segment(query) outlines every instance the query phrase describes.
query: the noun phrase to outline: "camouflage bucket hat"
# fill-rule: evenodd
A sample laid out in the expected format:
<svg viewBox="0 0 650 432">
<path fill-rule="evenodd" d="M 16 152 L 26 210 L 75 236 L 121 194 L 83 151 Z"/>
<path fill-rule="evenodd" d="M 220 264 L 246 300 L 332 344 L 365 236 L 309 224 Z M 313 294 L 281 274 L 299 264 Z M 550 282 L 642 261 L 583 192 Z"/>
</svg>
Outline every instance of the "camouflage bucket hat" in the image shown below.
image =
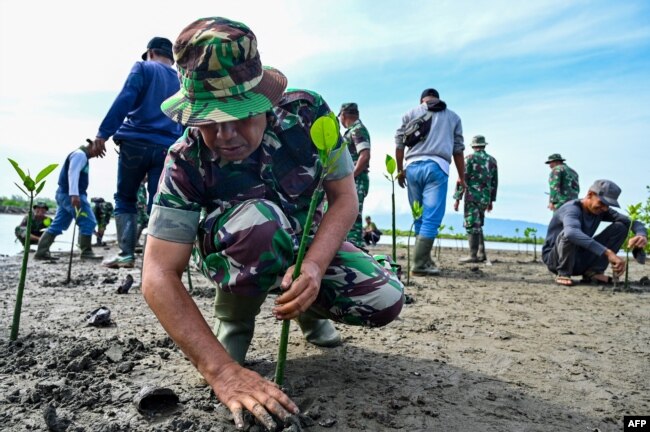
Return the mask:
<svg viewBox="0 0 650 432">
<path fill-rule="evenodd" d="M 223 122 L 244 119 L 263 113 L 271 109 L 281 98 L 287 85 L 287 78 L 276 69 L 263 67 L 258 53 L 256 37 L 245 24 L 218 17 L 200 18 L 185 27 L 177 38 L 173 48 L 175 60 L 178 68 L 181 90 L 163 102 L 161 108 L 166 115 L 182 125 L 195 126 L 212 122 Z"/>
<path fill-rule="evenodd" d="M 545 163 L 548 164 L 555 161 L 559 161 L 563 162 L 565 161 L 560 154 L 556 153 L 550 155 Z"/>
<path fill-rule="evenodd" d="M 473 147 L 483 147 L 487 145 L 488 144 L 485 140 L 485 137 L 481 135 L 477 135 L 473 137 L 471 145 Z"/>
</svg>

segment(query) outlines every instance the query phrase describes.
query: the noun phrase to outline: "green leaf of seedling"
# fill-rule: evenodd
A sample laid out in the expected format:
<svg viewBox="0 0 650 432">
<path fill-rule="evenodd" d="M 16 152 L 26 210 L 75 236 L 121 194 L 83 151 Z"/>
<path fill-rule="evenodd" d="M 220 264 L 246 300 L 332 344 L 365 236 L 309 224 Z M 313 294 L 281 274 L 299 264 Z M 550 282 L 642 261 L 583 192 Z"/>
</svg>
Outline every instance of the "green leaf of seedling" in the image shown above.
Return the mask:
<svg viewBox="0 0 650 432">
<path fill-rule="evenodd" d="M 8 159 L 8 160 L 12 165 L 22 180 L 24 181 L 26 176 L 23 170 L 19 167 L 18 163 L 13 160 L 9 158 Z"/>
<path fill-rule="evenodd" d="M 422 217 L 423 212 L 423 208 L 419 201 L 414 201 L 413 204 L 411 211 L 412 209 L 412 215 L 414 219 L 418 219 Z"/>
<path fill-rule="evenodd" d="M 386 157 L 385 162 L 386 168 L 388 173 L 392 176 L 396 170 L 397 167 L 395 159 L 391 156 L 387 154 Z"/>
<path fill-rule="evenodd" d="M 24 179 L 23 183 L 27 190 L 32 191 L 34 191 L 35 187 L 35 183 L 33 179 L 28 175 L 26 175 Z"/>
<path fill-rule="evenodd" d="M 58 164 L 51 164 L 49 165 L 39 172 L 35 179 L 35 183 L 39 183 L 42 180 L 48 175 L 55 169 L 57 168 Z"/>
<path fill-rule="evenodd" d="M 385 173 L 383 174 L 386 179 L 392 182 L 394 180 L 386 174 Z"/>
<path fill-rule="evenodd" d="M 44 181 L 38 185 L 38 186 L 36 190 L 35 195 L 38 195 L 42 190 L 46 182 Z"/>
<path fill-rule="evenodd" d="M 340 134 L 340 124 L 337 117 L 335 113 L 330 111 L 328 115 L 328 117 L 330 117 L 336 126 L 337 134 L 341 135 Z"/>
<path fill-rule="evenodd" d="M 319 118 L 312 124 L 310 131 L 310 135 L 315 146 L 321 151 L 327 152 L 337 145 L 339 137 L 337 122 L 327 115 Z"/>
</svg>

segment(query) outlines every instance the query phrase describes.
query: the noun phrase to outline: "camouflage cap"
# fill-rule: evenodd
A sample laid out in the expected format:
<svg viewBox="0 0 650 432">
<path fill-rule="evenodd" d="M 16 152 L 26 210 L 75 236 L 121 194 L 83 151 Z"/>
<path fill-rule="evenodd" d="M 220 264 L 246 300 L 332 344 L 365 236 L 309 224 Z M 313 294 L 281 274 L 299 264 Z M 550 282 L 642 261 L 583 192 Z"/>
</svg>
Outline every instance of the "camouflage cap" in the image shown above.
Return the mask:
<svg viewBox="0 0 650 432">
<path fill-rule="evenodd" d="M 610 180 L 601 179 L 595 181 L 588 191 L 594 192 L 602 202 L 608 206 L 620 207 L 620 206 L 617 200 L 620 195 L 621 191 L 620 187 Z"/>
<path fill-rule="evenodd" d="M 548 164 L 555 161 L 559 161 L 563 162 L 565 161 L 559 153 L 555 153 L 550 155 L 545 163 Z"/>
<path fill-rule="evenodd" d="M 339 115 L 343 113 L 355 114 L 357 115 L 359 114 L 358 105 L 355 103 L 343 103 L 341 106 L 340 110 Z"/>
<path fill-rule="evenodd" d="M 268 111 L 280 100 L 287 86 L 287 78 L 276 69 L 262 67 L 255 35 L 245 24 L 218 17 L 199 18 L 182 30 L 173 47 L 175 60 L 177 64 L 181 87 L 180 91 L 163 102 L 161 106 L 162 111 L 173 120 L 183 125 L 192 126 L 214 122 L 224 122 L 248 118 Z"/>
<path fill-rule="evenodd" d="M 44 208 L 46 211 L 49 210 L 49 206 L 43 201 L 38 201 L 33 205 L 33 209 L 40 208 Z"/>
<path fill-rule="evenodd" d="M 473 137 L 472 140 L 471 146 L 474 147 L 483 147 L 487 145 L 488 144 L 485 140 L 485 137 L 481 135 L 477 135 Z"/>
</svg>

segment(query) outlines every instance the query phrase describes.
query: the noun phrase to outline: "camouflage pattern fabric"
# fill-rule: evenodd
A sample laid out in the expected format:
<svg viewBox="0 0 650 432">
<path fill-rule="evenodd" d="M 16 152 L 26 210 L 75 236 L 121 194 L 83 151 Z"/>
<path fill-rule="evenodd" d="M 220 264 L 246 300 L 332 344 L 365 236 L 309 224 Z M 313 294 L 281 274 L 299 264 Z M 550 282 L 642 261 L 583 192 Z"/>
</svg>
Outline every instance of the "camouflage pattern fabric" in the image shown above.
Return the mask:
<svg viewBox="0 0 650 432">
<path fill-rule="evenodd" d="M 149 216 L 147 212 L 148 197 L 147 196 L 147 188 L 145 183 L 141 183 L 141 184 L 137 192 L 137 200 L 136 204 L 137 212 L 137 224 L 142 226 L 146 226 L 149 220 Z"/>
<path fill-rule="evenodd" d="M 199 19 L 183 29 L 175 42 L 173 49 L 181 86 L 181 90 L 160 105 L 164 113 L 178 123 L 188 126 L 204 124 L 206 120 L 221 122 L 247 118 L 269 111 L 280 100 L 287 84 L 287 79 L 282 73 L 272 68 L 263 68 L 257 48 L 257 41 L 255 35 L 245 24 L 218 17 Z"/>
<path fill-rule="evenodd" d="M 193 256 L 204 275 L 215 282 L 220 290 L 244 297 L 254 297 L 278 290 L 284 273 L 294 262 L 294 252 L 297 248 L 298 240 L 287 217 L 277 205 L 267 200 L 255 199 L 238 204 L 224 213 L 214 212 L 208 215 L 201 226 Z M 403 286 L 394 272 L 380 264 L 370 256 L 360 251 L 348 252 L 339 250 L 325 273 L 318 296 L 310 309 L 319 316 L 347 324 L 373 327 L 382 326 L 393 320 L 400 313 L 403 303 Z"/>
<path fill-rule="evenodd" d="M 562 205 L 568 201 L 573 200 L 578 198 L 580 189 L 579 186 L 579 175 L 571 168 L 564 163 L 553 168 L 550 173 L 549 178 L 550 193 L 549 202 L 555 206 L 555 209 L 559 209 Z"/>
<path fill-rule="evenodd" d="M 458 185 L 453 199 L 459 200 L 463 199 L 464 194 L 464 225 L 468 233 L 481 233 L 484 220 L 485 211 L 491 202 L 496 202 L 498 182 L 498 169 L 496 159 L 488 154 L 484 149 L 479 149 L 465 157 L 465 173 L 466 191 L 463 191 Z"/>
<path fill-rule="evenodd" d="M 359 211 L 356 219 L 348 235 L 347 240 L 354 244 L 356 247 L 364 247 L 363 234 L 363 218 L 362 216 L 364 200 L 368 193 L 369 187 L 368 169 L 367 168 L 355 178 L 356 189 L 359 205 Z M 370 138 L 368 130 L 358 118 L 346 131 L 343 136 L 343 143 L 348 148 L 354 164 L 358 161 L 360 152 L 364 150 L 370 150 Z"/>
<path fill-rule="evenodd" d="M 359 206 L 359 210 L 357 216 L 353 225 L 347 236 L 347 240 L 358 247 L 364 247 L 365 243 L 363 239 L 363 216 L 362 218 L 364 200 L 368 193 L 369 185 L 369 177 L 367 172 L 361 172 L 355 179 L 355 183 Z"/>
<path fill-rule="evenodd" d="M 93 212 L 97 221 L 97 229 L 102 230 L 106 228 L 110 221 L 113 214 L 114 209 L 112 203 L 105 201 L 94 203 Z"/>
<path fill-rule="evenodd" d="M 302 233 L 312 195 L 317 187 L 322 168 L 317 151 L 309 135 L 309 129 L 316 118 L 329 114 L 330 110 L 319 94 L 304 90 L 288 92 L 278 106 L 267 114 L 267 126 L 261 144 L 255 152 L 245 160 L 221 165 L 213 160 L 212 154 L 203 144 L 198 129 L 188 128 L 177 144 L 170 148 L 157 193 L 153 202 L 157 206 L 200 213 L 204 208 L 207 215 L 216 211 L 223 213 L 237 204 L 252 199 L 269 199 L 279 205 L 288 218 L 297 236 Z M 337 160 L 337 169 L 325 178 L 338 179 L 350 174 L 352 170 L 350 156 L 345 154 Z M 316 210 L 310 232 L 314 234 L 322 219 L 322 202 Z M 150 225 L 150 231 L 159 229 Z"/>
</svg>

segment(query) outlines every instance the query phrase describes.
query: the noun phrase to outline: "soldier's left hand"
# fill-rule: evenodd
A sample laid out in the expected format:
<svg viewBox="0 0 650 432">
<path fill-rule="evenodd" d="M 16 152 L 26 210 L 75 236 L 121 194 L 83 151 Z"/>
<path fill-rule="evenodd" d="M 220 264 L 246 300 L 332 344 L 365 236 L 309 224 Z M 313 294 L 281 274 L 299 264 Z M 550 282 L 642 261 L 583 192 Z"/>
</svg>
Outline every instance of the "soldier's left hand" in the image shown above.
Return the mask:
<svg viewBox="0 0 650 432">
<path fill-rule="evenodd" d="M 629 239 L 628 244 L 629 249 L 633 248 L 643 248 L 646 246 L 647 242 L 647 238 L 643 236 L 637 235 Z"/>
<path fill-rule="evenodd" d="M 296 317 L 307 310 L 315 300 L 319 292 L 322 275 L 320 268 L 315 262 L 305 259 L 302 264 L 301 268 L 301 272 L 298 278 L 292 281 L 292 277 L 294 266 L 290 267 L 285 274 L 281 284 L 281 289 L 285 292 L 277 298 L 275 302 L 277 306 L 273 310 L 274 316 L 279 320 L 291 319 Z"/>
</svg>

